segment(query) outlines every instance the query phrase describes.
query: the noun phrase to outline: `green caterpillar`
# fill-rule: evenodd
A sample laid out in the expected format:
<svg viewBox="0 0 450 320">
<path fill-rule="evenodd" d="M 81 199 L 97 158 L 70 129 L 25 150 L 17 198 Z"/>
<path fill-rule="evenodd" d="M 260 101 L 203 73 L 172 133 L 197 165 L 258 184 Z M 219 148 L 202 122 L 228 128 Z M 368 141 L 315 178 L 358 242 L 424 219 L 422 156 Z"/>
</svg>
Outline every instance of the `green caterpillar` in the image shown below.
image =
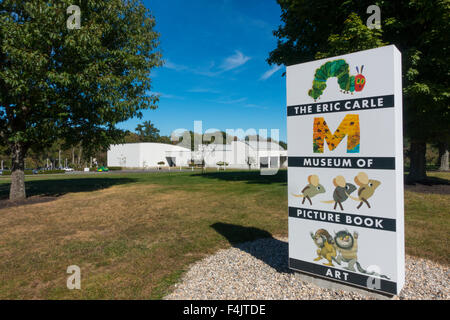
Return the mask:
<svg viewBox="0 0 450 320">
<path fill-rule="evenodd" d="M 308 91 L 308 95 L 312 97 L 316 101 L 322 94 L 326 87 L 326 82 L 328 78 L 332 77 L 336 77 L 340 88 L 341 92 L 353 94 L 354 91 L 361 91 L 364 86 L 366 81 L 364 76 L 361 74 L 363 69 L 364 66 L 361 66 L 361 72 L 360 74 L 357 66 L 356 68 L 358 75 L 354 76 L 350 76 L 349 71 L 349 66 L 347 62 L 342 59 L 327 62 L 317 69 L 314 76 L 313 84 L 312 88 Z"/>
</svg>

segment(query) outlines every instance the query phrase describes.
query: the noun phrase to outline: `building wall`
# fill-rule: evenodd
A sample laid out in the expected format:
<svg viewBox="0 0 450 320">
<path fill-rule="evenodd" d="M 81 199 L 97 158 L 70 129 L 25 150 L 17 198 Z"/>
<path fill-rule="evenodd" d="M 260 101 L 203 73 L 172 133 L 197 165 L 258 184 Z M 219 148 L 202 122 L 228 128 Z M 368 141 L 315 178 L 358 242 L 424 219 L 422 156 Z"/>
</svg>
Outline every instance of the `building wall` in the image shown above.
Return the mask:
<svg viewBox="0 0 450 320">
<path fill-rule="evenodd" d="M 190 158 L 190 152 L 188 149 L 181 147 L 167 144 L 157 143 L 140 143 L 140 167 L 154 167 L 158 166 L 158 162 L 164 161 L 164 166 L 168 166 L 169 164 L 167 157 L 175 158 L 175 166 L 187 166 L 188 162 Z"/>
<path fill-rule="evenodd" d="M 107 160 L 108 166 L 118 166 L 132 168 L 157 167 L 159 161 L 164 161 L 164 166 L 169 166 L 168 157 L 174 157 L 176 166 L 187 166 L 188 162 L 190 159 L 190 152 L 188 149 L 177 146 L 167 144 L 155 143 L 129 143 L 131 144 L 111 145 L 107 155 Z"/>
<path fill-rule="evenodd" d="M 169 157 L 173 158 L 174 160 L 173 166 L 188 166 L 191 159 L 191 151 L 187 149 L 183 150 L 175 150 L 167 152 L 166 153 L 166 163 Z M 169 165 L 168 162 L 167 165 Z"/>
<path fill-rule="evenodd" d="M 211 167 L 216 167 L 218 162 L 225 162 L 229 164 L 228 167 L 231 168 L 248 168 L 247 159 L 250 156 L 254 158 L 256 165 L 256 154 L 255 150 L 247 144 L 243 142 L 239 141 L 233 141 L 228 145 L 212 145 L 214 144 L 200 146 L 200 151 L 195 152 L 195 158 L 199 161 L 204 158 L 206 166 Z"/>
<path fill-rule="evenodd" d="M 239 141 L 234 141 L 232 142 L 233 150 L 233 163 L 234 163 L 248 167 L 248 166 L 247 162 L 249 157 L 252 158 L 256 158 L 256 150 L 255 150 L 247 144 L 243 142 Z"/>
<path fill-rule="evenodd" d="M 228 162 L 228 168 L 248 168 L 248 158 L 252 160 L 252 168 L 261 168 L 261 162 L 265 162 L 269 168 L 279 167 L 282 165 L 281 158 L 287 156 L 287 151 L 282 149 L 268 150 L 254 150 L 259 145 L 250 144 L 240 141 L 234 141 L 227 145 L 206 145 L 200 146 L 200 151 L 192 152 L 186 148 L 167 144 L 155 143 L 136 143 L 116 145 L 111 145 L 107 155 L 107 160 L 108 166 L 118 166 L 132 168 L 157 167 L 159 161 L 164 161 L 164 167 L 169 165 L 169 157 L 173 159 L 175 166 L 187 166 L 192 158 L 200 162 L 203 158 L 207 167 L 217 167 L 217 162 Z"/>
<path fill-rule="evenodd" d="M 204 159 L 206 166 L 210 167 L 214 166 L 215 167 L 218 162 L 229 162 L 227 158 L 230 158 L 231 149 L 229 145 L 217 145 L 212 144 L 208 145 L 199 145 L 199 151 L 192 152 L 194 161 L 200 163 Z"/>
<path fill-rule="evenodd" d="M 140 167 L 140 148 L 138 143 L 133 143 L 131 144 L 111 145 L 107 153 L 107 166 L 130 167 Z"/>
</svg>

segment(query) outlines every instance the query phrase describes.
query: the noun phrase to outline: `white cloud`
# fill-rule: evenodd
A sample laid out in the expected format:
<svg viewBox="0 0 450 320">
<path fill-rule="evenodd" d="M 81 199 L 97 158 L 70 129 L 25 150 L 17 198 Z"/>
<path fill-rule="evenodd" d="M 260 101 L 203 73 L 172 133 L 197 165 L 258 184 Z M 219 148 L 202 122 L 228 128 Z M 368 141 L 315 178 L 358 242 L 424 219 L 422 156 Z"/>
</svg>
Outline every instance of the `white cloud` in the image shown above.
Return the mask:
<svg viewBox="0 0 450 320">
<path fill-rule="evenodd" d="M 263 74 L 261 75 L 260 80 L 266 80 L 271 77 L 271 76 L 282 68 L 282 66 L 280 65 L 276 65 L 274 66 Z"/>
<path fill-rule="evenodd" d="M 183 65 L 179 65 L 172 62 L 167 59 L 164 64 L 164 68 L 165 67 L 172 70 L 178 71 L 182 71 L 187 69 L 189 68 Z"/>
<path fill-rule="evenodd" d="M 151 92 L 151 94 L 159 96 L 159 98 L 175 99 L 179 100 L 183 100 L 185 98 L 183 97 L 170 94 L 166 94 L 161 92 Z"/>
<path fill-rule="evenodd" d="M 207 68 L 191 68 L 187 66 L 176 64 L 172 62 L 168 59 L 165 62 L 164 67 L 172 70 L 179 71 L 185 71 L 200 75 L 211 77 L 215 77 L 223 73 L 237 68 L 243 65 L 248 62 L 251 58 L 244 55 L 241 51 L 236 50 L 234 54 L 224 59 L 221 65 L 217 67 L 213 60 Z"/>
<path fill-rule="evenodd" d="M 234 55 L 231 56 L 226 58 L 222 64 L 220 68 L 224 71 L 228 71 L 239 67 L 243 65 L 252 58 L 246 56 L 241 52 L 237 50 L 236 50 Z"/>
<path fill-rule="evenodd" d="M 263 109 L 265 110 L 268 109 L 267 107 L 255 104 L 247 104 L 243 107 L 248 108 Z"/>
<path fill-rule="evenodd" d="M 212 93 L 216 94 L 220 93 L 220 91 L 212 89 L 199 87 L 195 87 L 197 88 L 193 88 L 186 91 L 192 93 Z"/>
<path fill-rule="evenodd" d="M 214 103 L 225 104 L 237 104 L 245 102 L 248 99 L 245 97 L 237 99 L 222 98 L 214 100 L 206 100 Z"/>
</svg>

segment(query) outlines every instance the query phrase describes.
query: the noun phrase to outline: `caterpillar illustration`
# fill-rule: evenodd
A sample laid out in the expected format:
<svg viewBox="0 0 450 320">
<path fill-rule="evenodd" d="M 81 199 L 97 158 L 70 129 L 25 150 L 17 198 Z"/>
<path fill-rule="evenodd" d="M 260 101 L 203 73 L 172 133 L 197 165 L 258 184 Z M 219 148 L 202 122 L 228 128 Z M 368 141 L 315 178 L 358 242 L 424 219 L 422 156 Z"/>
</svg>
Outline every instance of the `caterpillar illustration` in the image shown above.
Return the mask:
<svg viewBox="0 0 450 320">
<path fill-rule="evenodd" d="M 361 66 L 361 71 L 360 73 L 358 67 L 356 67 L 358 74 L 355 76 L 349 74 L 349 66 L 347 62 L 342 59 L 331 61 L 324 63 L 320 68 L 316 69 L 312 87 L 308 92 L 308 95 L 312 97 L 314 100 L 319 99 L 326 87 L 327 78 L 336 77 L 342 93 L 349 93 L 353 94 L 354 91 L 362 91 L 365 85 L 366 80 L 362 73 L 364 65 Z"/>
</svg>

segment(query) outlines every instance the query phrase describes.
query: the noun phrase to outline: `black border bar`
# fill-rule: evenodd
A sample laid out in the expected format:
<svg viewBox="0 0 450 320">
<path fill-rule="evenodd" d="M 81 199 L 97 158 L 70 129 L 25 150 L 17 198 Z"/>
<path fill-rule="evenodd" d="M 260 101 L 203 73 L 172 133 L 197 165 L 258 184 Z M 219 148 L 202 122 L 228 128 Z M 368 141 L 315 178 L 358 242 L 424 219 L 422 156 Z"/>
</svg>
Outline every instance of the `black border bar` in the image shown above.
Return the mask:
<svg viewBox="0 0 450 320">
<path fill-rule="evenodd" d="M 303 104 L 287 106 L 287 116 L 301 116 L 319 114 L 323 114 L 341 112 L 356 112 L 360 111 L 382 109 L 387 108 L 394 107 L 394 95 L 384 95 L 382 96 L 377 96 L 361 98 L 332 101 L 319 102 L 317 103 Z M 381 106 L 377 105 L 364 108 L 347 109 L 344 107 L 346 103 L 354 104 L 356 101 L 361 106 L 363 105 L 363 101 L 368 100 L 371 104 L 375 99 L 378 104 L 378 99 L 383 99 L 383 105 Z M 329 111 L 325 111 L 319 110 L 319 106 L 323 107 L 326 103 L 329 107 L 329 105 L 334 105 L 338 104 L 339 110 L 334 109 Z M 304 113 L 298 113 L 301 108 L 307 111 Z"/>
<path fill-rule="evenodd" d="M 370 169 L 391 170 L 395 170 L 395 157 L 317 157 L 311 156 L 307 157 L 301 156 L 288 156 L 288 167 L 320 168 L 329 168 L 352 169 Z M 318 162 L 320 164 L 318 166 L 314 166 L 314 162 Z"/>
<path fill-rule="evenodd" d="M 395 282 L 380 278 L 379 281 L 380 287 L 376 289 L 370 289 L 367 285 L 369 276 L 353 272 L 346 270 L 341 270 L 336 268 L 330 267 L 295 259 L 293 258 L 289 258 L 289 268 L 297 271 L 309 273 L 318 276 L 327 280 L 335 281 L 349 285 L 352 284 L 370 291 L 387 293 L 393 295 L 397 295 L 397 285 Z M 333 274 L 337 271 L 342 274 L 344 272 L 348 274 L 348 280 L 346 281 L 340 280 L 334 277 L 326 276 L 326 274 L 329 269 L 332 269 Z M 373 279 L 375 277 L 369 277 Z"/>
<path fill-rule="evenodd" d="M 363 215 L 352 214 L 341 212 L 325 211 L 325 210 L 309 208 L 289 207 L 289 217 L 308 220 L 339 224 L 350 226 L 365 228 L 383 231 L 389 231 L 396 232 L 396 221 L 395 219 Z M 369 226 L 362 224 L 356 224 L 354 219 L 358 219 L 358 221 L 363 221 L 369 218 L 373 221 L 377 219 L 382 220 L 382 224 L 383 228 L 373 227 L 375 226 Z M 319 219 L 300 216 L 297 214 L 297 210 L 310 211 L 313 213 L 318 211 L 318 217 L 322 212 L 322 215 L 326 215 L 326 219 Z M 328 218 L 331 215 L 333 221 L 329 221 Z M 351 219 L 351 223 L 346 223 L 347 219 Z M 337 222 L 337 216 L 339 216 L 339 222 Z"/>
</svg>

